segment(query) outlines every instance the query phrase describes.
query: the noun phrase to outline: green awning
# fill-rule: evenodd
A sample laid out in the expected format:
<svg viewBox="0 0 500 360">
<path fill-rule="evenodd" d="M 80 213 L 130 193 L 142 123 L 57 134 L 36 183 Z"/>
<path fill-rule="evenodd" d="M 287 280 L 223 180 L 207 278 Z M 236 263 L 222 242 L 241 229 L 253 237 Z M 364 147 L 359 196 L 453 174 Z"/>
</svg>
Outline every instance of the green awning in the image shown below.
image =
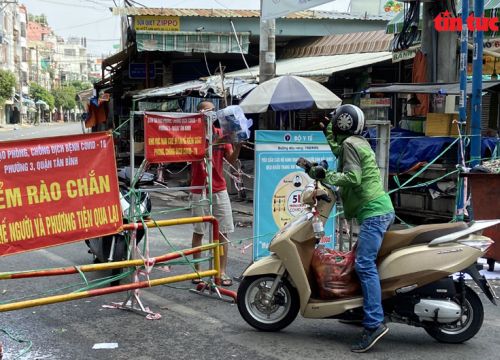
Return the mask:
<svg viewBox="0 0 500 360">
<path fill-rule="evenodd" d="M 402 29 L 404 18 L 404 11 L 402 10 L 394 16 L 394 17 L 388 24 L 386 28 L 386 33 L 393 33 L 391 34 L 399 33 Z M 500 12 L 500 0 L 485 0 L 485 6 L 484 4 L 485 12 L 485 17 L 496 17 Z M 498 36 L 498 32 L 488 32 L 484 34 L 486 38 L 492 38 Z M 456 5 L 457 14 L 461 14 L 461 0 L 457 0 Z M 422 11 L 421 9 L 420 14 L 419 29 L 422 30 Z M 473 11 L 473 6 L 470 6 L 470 11 Z"/>
<path fill-rule="evenodd" d="M 137 51 L 152 51 L 194 53 L 215 53 L 219 54 L 226 53 L 241 53 L 238 40 L 244 54 L 248 54 L 249 42 L 250 33 L 237 33 L 238 41 L 236 39 L 235 35 L 230 33 L 209 33 L 187 32 L 180 32 L 174 31 L 170 32 L 160 31 L 137 31 L 136 37 L 137 47 Z"/>
</svg>

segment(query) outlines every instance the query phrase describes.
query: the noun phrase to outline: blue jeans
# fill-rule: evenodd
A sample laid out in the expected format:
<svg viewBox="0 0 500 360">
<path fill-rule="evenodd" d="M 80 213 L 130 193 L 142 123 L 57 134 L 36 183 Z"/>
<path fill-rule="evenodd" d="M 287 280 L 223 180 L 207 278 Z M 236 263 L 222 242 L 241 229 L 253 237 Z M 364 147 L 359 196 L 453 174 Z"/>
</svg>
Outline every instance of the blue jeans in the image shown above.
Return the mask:
<svg viewBox="0 0 500 360">
<path fill-rule="evenodd" d="M 380 281 L 376 263 L 377 256 L 385 233 L 394 220 L 395 215 L 393 211 L 386 214 L 365 219 L 361 224 L 357 242 L 355 266 L 361 285 L 364 300 L 363 305 L 364 315 L 363 326 L 368 329 L 373 329 L 378 327 L 384 320 L 384 314 L 382 305 Z"/>
</svg>

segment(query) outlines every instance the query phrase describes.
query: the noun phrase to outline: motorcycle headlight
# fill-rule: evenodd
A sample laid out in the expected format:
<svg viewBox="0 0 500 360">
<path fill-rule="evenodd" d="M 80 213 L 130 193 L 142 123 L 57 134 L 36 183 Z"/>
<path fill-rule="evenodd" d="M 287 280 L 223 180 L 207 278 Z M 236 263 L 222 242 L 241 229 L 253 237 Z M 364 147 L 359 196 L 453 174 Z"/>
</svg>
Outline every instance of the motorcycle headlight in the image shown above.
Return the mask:
<svg viewBox="0 0 500 360">
<path fill-rule="evenodd" d="M 490 246 L 494 243 L 492 240 L 488 239 L 473 240 L 471 239 L 467 239 L 463 240 L 459 240 L 458 243 L 480 250 L 482 252 L 486 252 Z"/>
</svg>

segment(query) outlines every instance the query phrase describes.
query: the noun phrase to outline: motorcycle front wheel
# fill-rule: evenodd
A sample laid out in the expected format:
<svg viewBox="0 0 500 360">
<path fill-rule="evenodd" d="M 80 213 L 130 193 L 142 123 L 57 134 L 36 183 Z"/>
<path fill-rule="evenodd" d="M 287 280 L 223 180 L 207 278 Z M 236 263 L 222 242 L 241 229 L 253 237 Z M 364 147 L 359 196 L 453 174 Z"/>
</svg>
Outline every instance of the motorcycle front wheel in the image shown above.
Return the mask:
<svg viewBox="0 0 500 360">
<path fill-rule="evenodd" d="M 465 285 L 465 298 L 462 304 L 462 317 L 456 322 L 451 324 L 431 325 L 425 327 L 426 332 L 431 336 L 440 342 L 453 344 L 465 342 L 475 336 L 480 329 L 482 325 L 484 317 L 484 311 L 482 303 L 478 295 L 469 287 Z M 454 300 L 460 303 L 458 299 Z"/>
<path fill-rule="evenodd" d="M 271 332 L 280 330 L 288 326 L 297 316 L 300 306 L 300 300 L 297 290 L 286 279 L 282 279 L 273 296 L 269 299 L 267 296 L 276 277 L 273 273 L 268 275 L 262 275 L 245 277 L 240 284 L 237 295 L 237 303 L 239 311 L 241 315 L 247 323 L 258 330 Z"/>
</svg>

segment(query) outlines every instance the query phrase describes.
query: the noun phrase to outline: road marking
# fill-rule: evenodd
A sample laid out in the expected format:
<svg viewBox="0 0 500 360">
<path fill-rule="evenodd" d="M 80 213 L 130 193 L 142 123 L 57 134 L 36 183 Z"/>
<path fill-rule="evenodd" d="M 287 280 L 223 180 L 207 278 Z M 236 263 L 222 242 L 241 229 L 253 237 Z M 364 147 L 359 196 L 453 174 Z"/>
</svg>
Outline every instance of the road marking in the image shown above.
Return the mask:
<svg viewBox="0 0 500 360">
<path fill-rule="evenodd" d="M 54 262 L 65 264 L 70 266 L 74 266 L 75 265 L 66 258 L 50 252 L 50 251 L 43 249 L 38 251 L 43 254 L 43 255 L 51 260 L 56 261 Z"/>
<path fill-rule="evenodd" d="M 148 292 L 143 291 L 140 294 L 141 297 L 147 300 L 156 304 L 161 308 L 166 308 L 170 311 L 172 311 L 189 318 L 193 318 L 197 324 L 207 323 L 211 325 L 210 328 L 213 326 L 224 327 L 223 322 L 200 311 L 180 304 L 164 298 L 158 295 Z M 211 299 L 207 299 L 207 301 L 216 301 Z M 200 319 L 203 323 L 199 323 Z"/>
</svg>

